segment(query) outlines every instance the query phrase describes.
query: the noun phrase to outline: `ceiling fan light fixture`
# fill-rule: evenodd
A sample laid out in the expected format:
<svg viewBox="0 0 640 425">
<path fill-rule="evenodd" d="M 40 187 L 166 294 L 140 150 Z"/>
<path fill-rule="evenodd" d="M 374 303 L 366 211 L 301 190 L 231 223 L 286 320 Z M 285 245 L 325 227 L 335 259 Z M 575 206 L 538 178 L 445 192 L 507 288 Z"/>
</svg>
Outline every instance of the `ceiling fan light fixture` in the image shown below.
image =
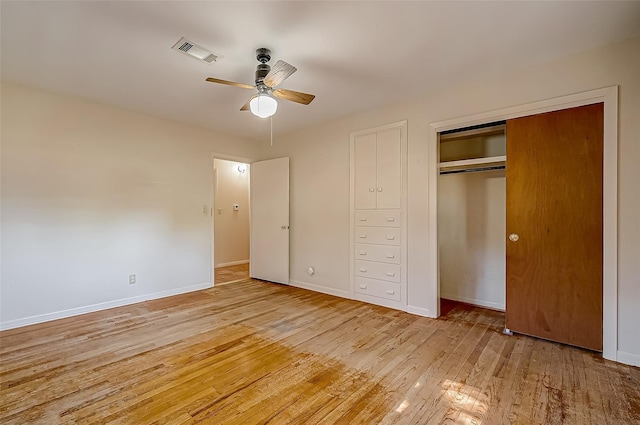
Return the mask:
<svg viewBox="0 0 640 425">
<path fill-rule="evenodd" d="M 261 118 L 266 118 L 271 116 L 276 113 L 278 104 L 276 100 L 267 93 L 261 93 L 250 100 L 250 109 L 253 114 Z"/>
</svg>

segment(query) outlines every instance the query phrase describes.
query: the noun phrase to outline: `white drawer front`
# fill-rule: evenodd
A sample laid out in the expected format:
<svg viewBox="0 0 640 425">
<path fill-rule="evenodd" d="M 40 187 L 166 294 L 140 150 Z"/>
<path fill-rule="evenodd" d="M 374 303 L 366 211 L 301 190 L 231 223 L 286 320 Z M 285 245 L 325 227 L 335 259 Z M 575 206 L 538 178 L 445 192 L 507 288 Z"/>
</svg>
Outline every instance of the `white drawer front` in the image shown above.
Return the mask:
<svg viewBox="0 0 640 425">
<path fill-rule="evenodd" d="M 400 282 L 401 267 L 397 265 L 381 263 L 367 261 L 355 260 L 355 275 L 357 276 L 366 277 L 394 282 Z"/>
<path fill-rule="evenodd" d="M 395 264 L 400 264 L 400 247 L 387 245 L 374 245 L 355 243 L 355 260 L 364 260 Z"/>
<path fill-rule="evenodd" d="M 357 243 L 400 246 L 400 238 L 401 232 L 399 228 L 369 227 L 355 226 L 355 242 Z"/>
<path fill-rule="evenodd" d="M 401 292 L 400 285 L 396 283 L 371 279 L 356 277 L 355 280 L 355 292 L 368 295 L 397 301 L 401 301 Z"/>
<path fill-rule="evenodd" d="M 395 227 L 400 227 L 400 210 L 357 210 L 355 213 L 355 226 Z"/>
</svg>

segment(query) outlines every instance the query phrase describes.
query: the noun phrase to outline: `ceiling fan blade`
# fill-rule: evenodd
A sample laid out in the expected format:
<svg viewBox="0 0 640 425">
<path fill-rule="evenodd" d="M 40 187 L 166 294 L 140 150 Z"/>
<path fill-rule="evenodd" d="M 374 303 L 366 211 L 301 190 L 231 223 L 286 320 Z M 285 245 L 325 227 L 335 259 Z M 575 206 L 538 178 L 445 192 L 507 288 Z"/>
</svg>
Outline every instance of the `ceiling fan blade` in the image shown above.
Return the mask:
<svg viewBox="0 0 640 425">
<path fill-rule="evenodd" d="M 243 88 L 249 89 L 253 89 L 256 87 L 246 84 L 240 83 L 219 79 L 210 77 L 206 79 L 206 81 L 216 83 L 228 85 Z"/>
<path fill-rule="evenodd" d="M 248 99 L 247 101 L 240 109 L 240 111 L 245 111 L 250 110 L 250 104 L 251 100 L 256 97 L 255 95 Z"/>
<path fill-rule="evenodd" d="M 265 85 L 273 88 L 280 84 L 298 69 L 291 65 L 286 62 L 279 60 L 271 69 L 269 73 L 265 77 L 263 81 Z"/>
<path fill-rule="evenodd" d="M 286 89 L 277 89 L 273 91 L 273 96 L 278 98 L 287 100 L 302 104 L 307 105 L 315 98 L 315 95 L 304 93 Z"/>
</svg>

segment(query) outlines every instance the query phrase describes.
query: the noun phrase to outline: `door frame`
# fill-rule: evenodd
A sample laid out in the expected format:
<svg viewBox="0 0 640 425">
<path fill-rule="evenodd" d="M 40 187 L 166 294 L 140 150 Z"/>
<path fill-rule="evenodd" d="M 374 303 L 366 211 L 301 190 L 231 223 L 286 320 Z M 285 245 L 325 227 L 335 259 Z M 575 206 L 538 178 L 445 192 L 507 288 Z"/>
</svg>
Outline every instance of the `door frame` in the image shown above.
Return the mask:
<svg viewBox="0 0 640 425">
<path fill-rule="evenodd" d="M 617 291 L 618 282 L 617 257 L 618 235 L 617 231 L 618 187 L 618 85 L 603 88 L 525 104 L 433 123 L 429 124 L 427 186 L 428 204 L 428 227 L 427 231 L 428 275 L 427 282 L 430 288 L 429 311 L 434 313 L 433 317 L 440 316 L 440 275 L 439 271 L 437 221 L 437 202 L 439 143 L 438 132 L 470 126 L 560 110 L 597 103 L 604 103 L 603 174 L 603 357 L 617 362 L 617 312 L 618 308 Z"/>
<path fill-rule="evenodd" d="M 249 173 L 250 171 L 250 164 L 255 161 L 252 159 L 216 152 L 212 152 L 210 157 L 211 169 L 210 187 L 209 196 L 209 222 L 210 228 L 209 232 L 210 238 L 210 253 L 209 257 L 210 261 L 210 275 L 211 287 L 215 286 L 215 212 L 215 192 L 217 188 L 215 170 L 215 159 L 246 163 L 249 165 Z M 249 198 L 248 212 L 249 216 L 249 227 L 251 222 L 251 214 L 250 195 Z"/>
</svg>

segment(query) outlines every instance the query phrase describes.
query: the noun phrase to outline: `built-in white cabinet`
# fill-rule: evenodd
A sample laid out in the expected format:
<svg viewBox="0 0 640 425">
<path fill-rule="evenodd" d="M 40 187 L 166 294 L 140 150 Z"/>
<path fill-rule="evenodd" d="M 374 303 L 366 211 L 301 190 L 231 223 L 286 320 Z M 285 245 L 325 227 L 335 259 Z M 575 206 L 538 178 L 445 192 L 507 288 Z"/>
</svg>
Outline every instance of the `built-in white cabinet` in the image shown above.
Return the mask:
<svg viewBox="0 0 640 425">
<path fill-rule="evenodd" d="M 351 298 L 388 307 L 406 310 L 407 301 L 406 244 L 406 187 L 407 183 L 406 164 L 407 158 L 406 121 L 357 132 L 351 134 L 351 244 Z"/>
</svg>

